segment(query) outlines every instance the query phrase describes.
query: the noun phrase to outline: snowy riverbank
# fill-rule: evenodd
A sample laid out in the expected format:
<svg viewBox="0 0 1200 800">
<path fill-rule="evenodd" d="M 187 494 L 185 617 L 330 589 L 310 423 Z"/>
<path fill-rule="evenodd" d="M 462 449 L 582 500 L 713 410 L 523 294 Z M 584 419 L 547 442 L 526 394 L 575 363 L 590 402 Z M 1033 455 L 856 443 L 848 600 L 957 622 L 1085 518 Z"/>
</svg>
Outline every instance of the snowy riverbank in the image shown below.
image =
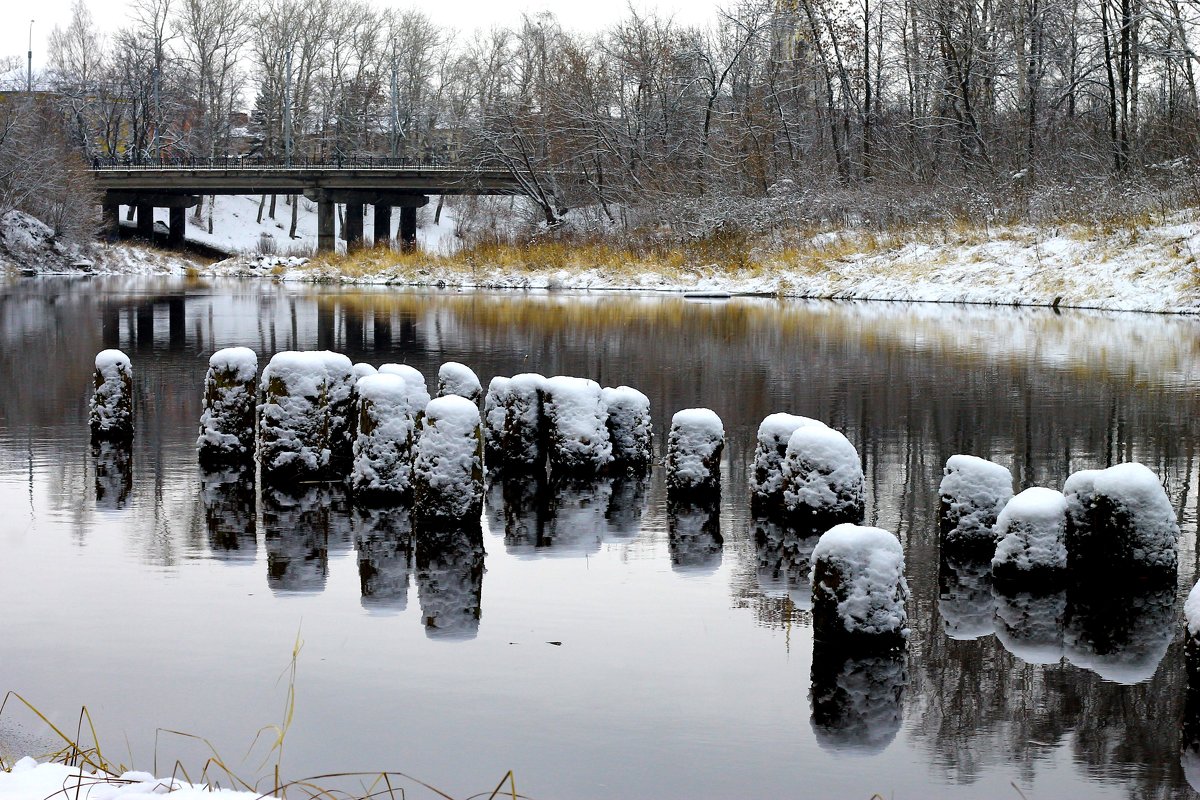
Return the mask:
<svg viewBox="0 0 1200 800">
<path fill-rule="evenodd" d="M 409 256 L 369 250 L 353 257 L 309 260 L 299 257 L 243 255 L 205 265 L 164 251 L 127 244 L 98 247 L 89 265 L 52 267 L 39 263 L 38 271 L 86 271 L 96 274 L 185 274 L 214 277 L 264 277 L 285 281 L 412 285 L 461 288 L 625 290 L 775 295 L 788 297 L 1056 306 L 1144 312 L 1200 313 L 1200 209 L 1188 209 L 1154 221 L 1115 227 L 1068 225 L 1053 228 L 919 229 L 887 235 L 843 230 L 775 246 L 753 246 L 738 269 L 715 263 L 676 263 L 668 266 L 612 249 L 562 246 L 552 266 L 526 266 L 521 249 L 512 249 L 502 261 L 447 255 L 445 248 Z"/>
<path fill-rule="evenodd" d="M 22 758 L 7 772 L 0 769 L 0 800 L 52 800 L 56 798 L 98 800 L 116 800 L 169 794 L 175 800 L 205 800 L 216 797 L 225 800 L 252 800 L 272 795 L 194 785 L 178 780 L 166 778 L 156 778 L 148 773 L 130 772 L 117 777 L 94 773 L 84 768 L 67 766 L 54 763 L 39 763 L 31 758 Z"/>
<path fill-rule="evenodd" d="M 732 270 L 713 263 L 662 269 L 645 263 L 589 263 L 587 249 L 565 267 L 528 269 L 484 263 L 467 265 L 442 257 L 391 258 L 373 254 L 350 261 L 305 262 L 243 257 L 220 262 L 200 270 L 202 275 L 225 276 L 271 275 L 280 280 L 528 289 L 590 289 L 780 295 L 790 297 L 1058 306 L 1129 311 L 1200 313 L 1200 221 L 1191 209 L 1144 227 L 1111 230 L 1069 225 L 1054 229 L 1006 228 L 987 231 L 917 231 L 885 237 L 851 232 L 818 235 L 802 246 L 752 253 L 750 267 Z"/>
</svg>

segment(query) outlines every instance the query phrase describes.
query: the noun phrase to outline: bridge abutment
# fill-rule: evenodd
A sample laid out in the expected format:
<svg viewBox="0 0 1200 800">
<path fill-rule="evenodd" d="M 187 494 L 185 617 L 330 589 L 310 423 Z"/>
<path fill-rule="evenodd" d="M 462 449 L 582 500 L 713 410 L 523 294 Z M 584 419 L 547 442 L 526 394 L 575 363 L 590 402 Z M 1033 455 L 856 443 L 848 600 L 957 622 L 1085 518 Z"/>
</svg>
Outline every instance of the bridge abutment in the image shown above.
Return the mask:
<svg viewBox="0 0 1200 800">
<path fill-rule="evenodd" d="M 153 241 L 154 206 L 149 204 L 139 203 L 137 206 L 137 213 L 136 226 L 137 236 L 148 241 Z"/>
</svg>

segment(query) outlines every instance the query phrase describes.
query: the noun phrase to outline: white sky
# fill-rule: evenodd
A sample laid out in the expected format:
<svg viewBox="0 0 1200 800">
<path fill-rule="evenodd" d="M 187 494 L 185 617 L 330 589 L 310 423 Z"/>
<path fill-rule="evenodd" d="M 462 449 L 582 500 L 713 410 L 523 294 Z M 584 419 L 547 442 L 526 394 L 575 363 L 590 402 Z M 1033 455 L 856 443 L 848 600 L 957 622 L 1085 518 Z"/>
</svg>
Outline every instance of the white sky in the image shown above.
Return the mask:
<svg viewBox="0 0 1200 800">
<path fill-rule="evenodd" d="M 498 25 L 515 24 L 522 12 L 553 11 L 566 28 L 585 31 L 599 29 L 625 16 L 628 6 L 623 0 L 409 0 L 405 2 L 377 0 L 379 6 L 414 7 L 422 10 L 438 24 L 466 31 Z M 65 28 L 69 22 L 72 0 L 43 0 L 18 4 L 17 0 L 6 0 L 7 9 L 0 30 L 0 56 L 19 56 L 22 71 L 25 67 L 29 38 L 29 19 L 33 19 L 33 68 L 36 75 L 45 65 L 46 39 L 55 25 Z M 715 16 L 716 0 L 637 0 L 634 6 L 640 10 L 653 10 L 672 15 L 679 24 L 704 25 Z M 102 32 L 108 34 L 126 24 L 128 4 L 125 0 L 86 0 Z"/>
</svg>

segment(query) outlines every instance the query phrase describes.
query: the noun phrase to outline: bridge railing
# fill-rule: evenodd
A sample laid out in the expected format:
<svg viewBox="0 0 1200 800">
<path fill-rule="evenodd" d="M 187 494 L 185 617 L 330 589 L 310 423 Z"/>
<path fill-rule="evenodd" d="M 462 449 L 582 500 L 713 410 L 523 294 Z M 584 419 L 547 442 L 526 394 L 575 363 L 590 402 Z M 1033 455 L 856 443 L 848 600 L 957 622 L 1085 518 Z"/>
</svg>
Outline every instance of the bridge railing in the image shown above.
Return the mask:
<svg viewBox="0 0 1200 800">
<path fill-rule="evenodd" d="M 393 171 L 405 169 L 454 172 L 475 171 L 478 165 L 469 163 L 455 163 L 439 158 L 418 159 L 377 156 L 358 156 L 328 160 L 292 159 L 290 163 L 283 159 L 243 156 L 227 156 L 208 158 L 180 157 L 162 157 L 153 159 L 131 158 L 93 158 L 92 169 L 98 171 L 208 170 L 270 170 L 274 171 L 291 170 L 303 171 L 314 170 L 369 170 L 373 169 Z"/>
</svg>

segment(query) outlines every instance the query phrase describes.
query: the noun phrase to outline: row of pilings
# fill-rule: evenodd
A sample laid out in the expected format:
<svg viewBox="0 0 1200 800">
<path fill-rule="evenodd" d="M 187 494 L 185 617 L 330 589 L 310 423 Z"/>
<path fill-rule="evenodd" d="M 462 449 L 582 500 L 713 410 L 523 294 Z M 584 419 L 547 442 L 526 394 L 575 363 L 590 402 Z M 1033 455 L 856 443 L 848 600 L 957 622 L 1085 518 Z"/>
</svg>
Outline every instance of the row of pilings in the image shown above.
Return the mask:
<svg viewBox="0 0 1200 800">
<path fill-rule="evenodd" d="M 408 508 L 416 531 L 478 527 L 486 470 L 520 485 L 523 480 L 584 481 L 603 475 L 644 472 L 652 458 L 649 400 L 630 387 L 604 388 L 587 379 L 529 373 L 492 379 L 486 392 L 470 368 L 451 362 L 441 367 L 434 397 L 419 372 L 405 365 L 367 366 L 326 351 L 277 353 L 259 375 L 256 354 L 233 347 L 210 358 L 199 441 L 200 460 L 207 465 L 256 464 L 264 485 L 283 491 L 315 481 L 343 481 L 362 502 Z M 1178 526 L 1156 475 L 1138 463 L 1075 473 L 1060 490 L 1035 487 L 1015 495 L 1008 469 L 962 454 L 947 461 L 941 494 L 942 559 L 986 574 L 996 617 L 1016 648 L 1035 658 L 1042 629 L 1071 630 L 1071 620 L 1088 620 L 1103 598 L 1090 588 L 1105 580 L 1133 580 L 1140 586 L 1168 586 L 1176 576 Z M 814 634 L 814 708 L 818 697 L 818 666 L 862 658 L 894 676 L 902 674 L 908 628 L 903 551 L 895 534 L 861 525 L 864 511 L 864 478 L 858 452 L 843 434 L 814 419 L 772 413 L 759 428 L 749 487 L 760 538 L 778 530 L 816 538 L 803 569 L 811 585 Z M 698 540 L 719 541 L 720 464 L 725 436 L 721 420 L 708 409 L 686 409 L 675 414 L 667 434 L 665 470 L 673 540 L 695 529 Z M 100 440 L 132 435 L 132 414 L 121 411 L 120 395 L 131 396 L 131 366 L 107 350 L 99 356 L 91 428 Z M 1140 619 L 1137 607 L 1127 615 L 1132 630 Z M 1139 604 L 1147 615 L 1161 603 Z"/>
</svg>

